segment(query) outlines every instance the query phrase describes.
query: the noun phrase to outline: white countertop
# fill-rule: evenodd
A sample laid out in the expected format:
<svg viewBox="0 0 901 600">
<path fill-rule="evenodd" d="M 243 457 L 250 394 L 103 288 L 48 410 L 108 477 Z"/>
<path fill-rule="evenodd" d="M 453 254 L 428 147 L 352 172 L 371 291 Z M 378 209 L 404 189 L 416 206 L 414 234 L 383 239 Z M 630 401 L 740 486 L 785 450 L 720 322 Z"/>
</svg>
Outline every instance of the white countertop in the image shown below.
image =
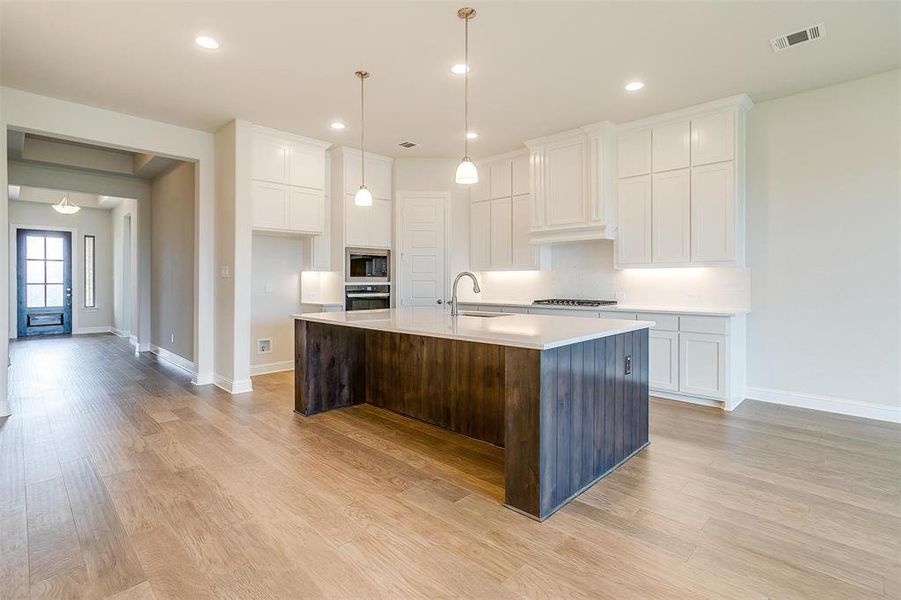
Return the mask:
<svg viewBox="0 0 901 600">
<path fill-rule="evenodd" d="M 374 330 L 419 335 L 541 350 L 548 349 L 652 327 L 655 323 L 646 321 L 588 318 L 544 315 L 510 314 L 497 317 L 451 316 L 448 308 L 423 307 L 343 312 L 300 314 L 292 315 L 295 319 Z"/>
<path fill-rule="evenodd" d="M 590 307 L 546 305 L 536 305 L 530 302 L 515 301 L 511 302 L 502 302 L 464 301 L 460 300 L 459 305 L 470 306 L 474 305 L 490 307 L 516 307 L 550 309 L 585 311 L 593 312 L 606 311 L 635 312 L 668 313 L 714 316 L 733 316 L 750 313 L 749 309 L 724 307 L 701 308 L 693 307 L 678 307 L 658 305 L 638 305 L 620 304 L 608 306 Z"/>
</svg>

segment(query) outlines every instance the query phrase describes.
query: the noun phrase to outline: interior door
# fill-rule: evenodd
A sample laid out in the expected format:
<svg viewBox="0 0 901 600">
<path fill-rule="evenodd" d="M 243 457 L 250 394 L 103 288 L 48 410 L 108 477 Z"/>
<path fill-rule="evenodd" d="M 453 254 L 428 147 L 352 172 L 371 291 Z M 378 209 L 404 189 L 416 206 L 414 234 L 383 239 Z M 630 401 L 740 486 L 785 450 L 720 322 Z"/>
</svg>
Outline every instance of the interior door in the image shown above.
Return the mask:
<svg viewBox="0 0 901 600">
<path fill-rule="evenodd" d="M 18 229 L 17 234 L 17 336 L 22 337 L 57 334 L 71 334 L 72 327 L 71 236 L 70 232 Z"/>
<path fill-rule="evenodd" d="M 434 306 L 443 304 L 447 296 L 446 284 L 447 278 L 445 263 L 446 244 L 445 233 L 445 204 L 448 200 L 445 194 L 401 196 L 402 210 L 401 287 L 399 301 L 402 306 Z"/>
</svg>

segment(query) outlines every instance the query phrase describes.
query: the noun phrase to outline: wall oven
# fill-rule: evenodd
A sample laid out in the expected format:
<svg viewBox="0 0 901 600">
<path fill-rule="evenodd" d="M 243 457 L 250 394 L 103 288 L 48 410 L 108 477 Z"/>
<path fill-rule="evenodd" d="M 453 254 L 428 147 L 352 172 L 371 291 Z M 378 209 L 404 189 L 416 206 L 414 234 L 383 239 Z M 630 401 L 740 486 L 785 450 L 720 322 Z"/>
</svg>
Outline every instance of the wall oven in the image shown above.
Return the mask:
<svg viewBox="0 0 901 600">
<path fill-rule="evenodd" d="M 390 308 L 390 286 L 386 285 L 350 285 L 345 287 L 345 311 L 384 309 Z"/>
<path fill-rule="evenodd" d="M 381 249 L 346 248 L 346 267 L 345 276 L 347 282 L 376 283 L 390 283 L 390 250 Z"/>
</svg>

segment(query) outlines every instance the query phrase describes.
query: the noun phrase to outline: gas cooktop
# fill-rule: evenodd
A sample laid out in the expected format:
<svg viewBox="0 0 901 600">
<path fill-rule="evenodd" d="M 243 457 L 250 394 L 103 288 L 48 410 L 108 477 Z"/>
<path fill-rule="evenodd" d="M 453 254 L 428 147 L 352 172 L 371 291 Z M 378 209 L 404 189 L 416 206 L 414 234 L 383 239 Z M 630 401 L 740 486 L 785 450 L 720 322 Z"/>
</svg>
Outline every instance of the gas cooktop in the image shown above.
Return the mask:
<svg viewBox="0 0 901 600">
<path fill-rule="evenodd" d="M 573 299 L 566 299 L 555 298 L 551 299 L 546 299 L 534 300 L 532 304 L 539 305 L 569 306 L 584 307 L 594 307 L 615 305 L 617 301 L 611 300 L 595 300 Z"/>
</svg>

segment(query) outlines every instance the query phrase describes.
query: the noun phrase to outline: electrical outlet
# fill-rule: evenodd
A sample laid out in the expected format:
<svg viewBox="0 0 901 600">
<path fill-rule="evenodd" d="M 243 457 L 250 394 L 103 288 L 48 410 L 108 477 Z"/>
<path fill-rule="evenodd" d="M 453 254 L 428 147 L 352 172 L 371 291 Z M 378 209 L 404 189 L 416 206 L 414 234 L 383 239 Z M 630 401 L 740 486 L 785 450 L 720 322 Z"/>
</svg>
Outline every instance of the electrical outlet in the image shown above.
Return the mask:
<svg viewBox="0 0 901 600">
<path fill-rule="evenodd" d="M 263 339 L 258 339 L 258 354 L 272 353 L 272 340 L 269 338 L 265 338 Z"/>
<path fill-rule="evenodd" d="M 632 372 L 632 355 L 630 354 L 625 356 L 625 375 L 630 375 Z"/>
<path fill-rule="evenodd" d="M 230 270 L 228 265 L 224 265 L 220 267 L 220 274 L 221 278 L 228 278 L 229 276 Z"/>
<path fill-rule="evenodd" d="M 170 343 L 174 343 L 175 339 L 174 333 L 170 333 Z"/>
</svg>

